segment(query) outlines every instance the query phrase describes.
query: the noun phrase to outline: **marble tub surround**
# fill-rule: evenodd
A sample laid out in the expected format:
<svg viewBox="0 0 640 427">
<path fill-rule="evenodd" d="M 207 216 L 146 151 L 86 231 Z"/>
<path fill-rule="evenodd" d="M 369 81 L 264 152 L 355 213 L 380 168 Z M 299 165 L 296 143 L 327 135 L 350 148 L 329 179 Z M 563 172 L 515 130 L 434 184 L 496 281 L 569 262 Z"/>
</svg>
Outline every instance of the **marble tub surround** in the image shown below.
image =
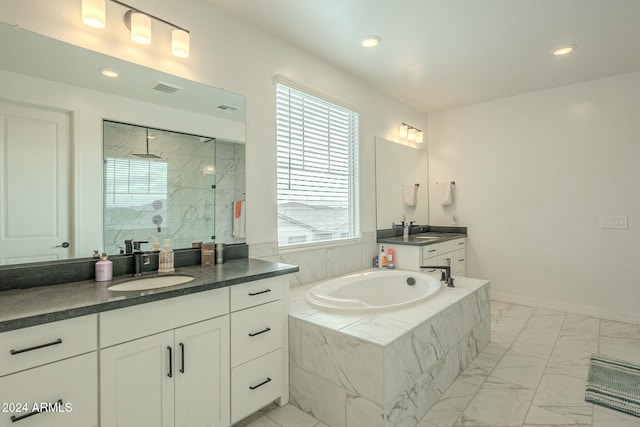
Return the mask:
<svg viewBox="0 0 640 427">
<path fill-rule="evenodd" d="M 313 284 L 290 289 L 289 341 L 290 361 L 290 398 L 292 403 L 331 427 L 414 427 L 458 375 L 484 347 L 490 340 L 489 283 L 483 280 L 460 278 L 455 289 L 444 288 L 425 303 L 395 311 L 370 315 L 339 314 L 316 311 L 305 302 L 306 292 Z"/>
<path fill-rule="evenodd" d="M 292 273 L 298 270 L 297 266 L 252 259 L 245 258 L 228 261 L 226 263 L 208 267 L 194 266 L 177 268 L 175 274 L 191 275 L 195 280 L 179 285 L 142 291 L 113 292 L 108 290 L 108 286 L 127 280 L 132 280 L 130 276 L 120 276 L 109 282 L 97 282 L 89 280 L 23 289 L 16 289 L 0 292 L 0 332 L 116 309 L 209 290 Z"/>
</svg>

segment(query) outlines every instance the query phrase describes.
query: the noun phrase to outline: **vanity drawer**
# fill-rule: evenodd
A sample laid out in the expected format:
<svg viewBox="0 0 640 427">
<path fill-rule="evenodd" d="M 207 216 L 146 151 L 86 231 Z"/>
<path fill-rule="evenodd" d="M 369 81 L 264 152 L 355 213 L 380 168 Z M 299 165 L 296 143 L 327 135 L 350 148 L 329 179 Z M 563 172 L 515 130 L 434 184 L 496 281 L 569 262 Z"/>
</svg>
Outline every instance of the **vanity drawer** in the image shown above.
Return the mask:
<svg viewBox="0 0 640 427">
<path fill-rule="evenodd" d="M 464 275 L 465 273 L 466 267 L 466 263 L 465 259 L 466 253 L 465 249 L 459 249 L 455 251 L 454 261 L 455 271 L 456 275 Z"/>
<path fill-rule="evenodd" d="M 97 346 L 97 314 L 89 315 L 20 329 L 6 332 L 0 334 L 0 376 L 34 367 L 84 353 L 96 350 Z"/>
<path fill-rule="evenodd" d="M 232 369 L 231 376 L 231 422 L 234 423 L 270 403 L 281 396 L 283 372 L 282 350 L 280 349 Z"/>
<path fill-rule="evenodd" d="M 288 283 L 288 278 L 283 276 L 260 280 L 232 286 L 230 289 L 230 311 L 235 311 L 277 300 L 282 298 L 283 292 Z"/>
<path fill-rule="evenodd" d="M 270 303 L 236 312 L 231 314 L 231 365 L 236 366 L 282 347 L 283 334 L 283 324 L 282 301 L 275 301 Z"/>
<path fill-rule="evenodd" d="M 229 294 L 228 288 L 221 288 L 153 302 L 146 303 L 100 313 L 100 349 L 128 341 L 223 315 L 228 314 Z"/>
<path fill-rule="evenodd" d="M 0 427 L 19 426 L 29 427 L 44 426 L 49 427 L 96 426 L 98 417 L 97 351 L 81 355 L 0 378 L 0 403 L 8 405 L 0 410 Z M 51 410 L 29 415 L 35 409 L 39 409 L 41 404 L 45 409 L 51 404 Z"/>
<path fill-rule="evenodd" d="M 422 264 L 424 265 L 428 265 L 428 259 L 431 258 L 436 257 L 439 253 L 439 248 L 438 244 L 430 244 L 432 245 L 427 245 L 422 248 Z"/>
<path fill-rule="evenodd" d="M 465 249 L 466 245 L 466 240 L 465 238 L 462 238 L 454 240 L 456 250 Z"/>
</svg>

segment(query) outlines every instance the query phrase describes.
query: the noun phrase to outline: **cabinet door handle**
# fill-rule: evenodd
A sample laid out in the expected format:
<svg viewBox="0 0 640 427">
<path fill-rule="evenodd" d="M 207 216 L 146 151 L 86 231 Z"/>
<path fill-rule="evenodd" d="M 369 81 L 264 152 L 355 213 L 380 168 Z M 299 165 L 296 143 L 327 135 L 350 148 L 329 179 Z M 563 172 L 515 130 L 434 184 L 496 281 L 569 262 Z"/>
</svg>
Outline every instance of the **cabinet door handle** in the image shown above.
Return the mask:
<svg viewBox="0 0 640 427">
<path fill-rule="evenodd" d="M 254 296 L 270 292 L 272 291 L 270 289 L 266 289 L 266 290 L 258 292 L 252 293 L 247 294 L 250 296 Z"/>
<path fill-rule="evenodd" d="M 60 344 L 62 343 L 62 339 L 58 337 L 58 339 L 52 342 L 47 343 L 27 348 L 18 350 L 14 350 L 14 349 L 10 350 L 10 355 L 14 355 L 35 350 L 55 345 Z"/>
<path fill-rule="evenodd" d="M 173 367 L 172 352 L 172 348 L 171 346 L 167 346 L 167 348 L 169 356 L 169 369 L 168 376 L 169 378 L 173 377 Z"/>
<path fill-rule="evenodd" d="M 179 343 L 179 345 L 181 349 L 181 366 L 180 373 L 184 373 L 185 371 L 185 351 L 184 353 L 185 347 L 183 343 Z"/>
<path fill-rule="evenodd" d="M 254 390 L 268 383 L 273 380 L 271 378 L 267 377 L 267 379 L 261 383 L 255 386 L 249 386 L 250 390 Z"/>
<path fill-rule="evenodd" d="M 272 330 L 268 327 L 263 330 L 255 333 L 250 333 L 248 334 L 251 338 L 252 337 L 268 332 Z"/>
<path fill-rule="evenodd" d="M 12 422 L 16 422 L 25 419 L 43 412 L 52 411 L 56 406 L 60 407 L 63 403 L 63 402 L 60 398 L 57 402 L 51 403 L 49 404 L 47 408 L 42 409 L 42 407 L 24 415 L 18 416 L 11 416 L 10 418 Z"/>
</svg>

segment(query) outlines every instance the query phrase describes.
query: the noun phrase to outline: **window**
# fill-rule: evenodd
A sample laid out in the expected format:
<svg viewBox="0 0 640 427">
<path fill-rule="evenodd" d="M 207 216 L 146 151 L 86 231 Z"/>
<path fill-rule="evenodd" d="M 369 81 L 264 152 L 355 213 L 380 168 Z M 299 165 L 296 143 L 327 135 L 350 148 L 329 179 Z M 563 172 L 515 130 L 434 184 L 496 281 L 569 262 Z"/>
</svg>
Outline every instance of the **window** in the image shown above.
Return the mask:
<svg viewBox="0 0 640 427">
<path fill-rule="evenodd" d="M 281 84 L 277 84 L 277 172 L 278 234 L 279 246 L 285 246 L 309 243 L 333 241 L 359 237 L 358 148 L 358 114 L 343 107 Z"/>
</svg>

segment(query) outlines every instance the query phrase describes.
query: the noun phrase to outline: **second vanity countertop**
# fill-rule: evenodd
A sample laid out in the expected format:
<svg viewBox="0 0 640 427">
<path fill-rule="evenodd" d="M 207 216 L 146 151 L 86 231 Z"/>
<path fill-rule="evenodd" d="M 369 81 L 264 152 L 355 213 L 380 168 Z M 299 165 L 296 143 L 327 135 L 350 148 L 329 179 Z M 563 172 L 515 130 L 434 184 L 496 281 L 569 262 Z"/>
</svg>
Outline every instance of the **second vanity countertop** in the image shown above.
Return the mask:
<svg viewBox="0 0 640 427">
<path fill-rule="evenodd" d="M 98 282 L 90 280 L 22 289 L 9 290 L 0 292 L 0 332 L 116 309 L 189 294 L 297 272 L 297 266 L 248 258 L 227 261 L 226 263 L 208 267 L 194 266 L 177 268 L 173 274 L 189 275 L 195 279 L 184 284 L 162 288 L 138 291 L 108 291 L 109 286 L 126 281 L 131 280 L 131 276 L 118 276 L 108 282 Z M 142 278 L 153 277 L 153 274 L 146 274 Z"/>
<path fill-rule="evenodd" d="M 389 244 L 415 246 L 423 246 L 435 244 L 442 242 L 466 237 L 466 234 L 462 233 L 436 232 L 425 232 L 427 233 L 413 234 L 406 238 L 402 236 L 383 238 L 379 238 L 376 242 Z"/>
</svg>

